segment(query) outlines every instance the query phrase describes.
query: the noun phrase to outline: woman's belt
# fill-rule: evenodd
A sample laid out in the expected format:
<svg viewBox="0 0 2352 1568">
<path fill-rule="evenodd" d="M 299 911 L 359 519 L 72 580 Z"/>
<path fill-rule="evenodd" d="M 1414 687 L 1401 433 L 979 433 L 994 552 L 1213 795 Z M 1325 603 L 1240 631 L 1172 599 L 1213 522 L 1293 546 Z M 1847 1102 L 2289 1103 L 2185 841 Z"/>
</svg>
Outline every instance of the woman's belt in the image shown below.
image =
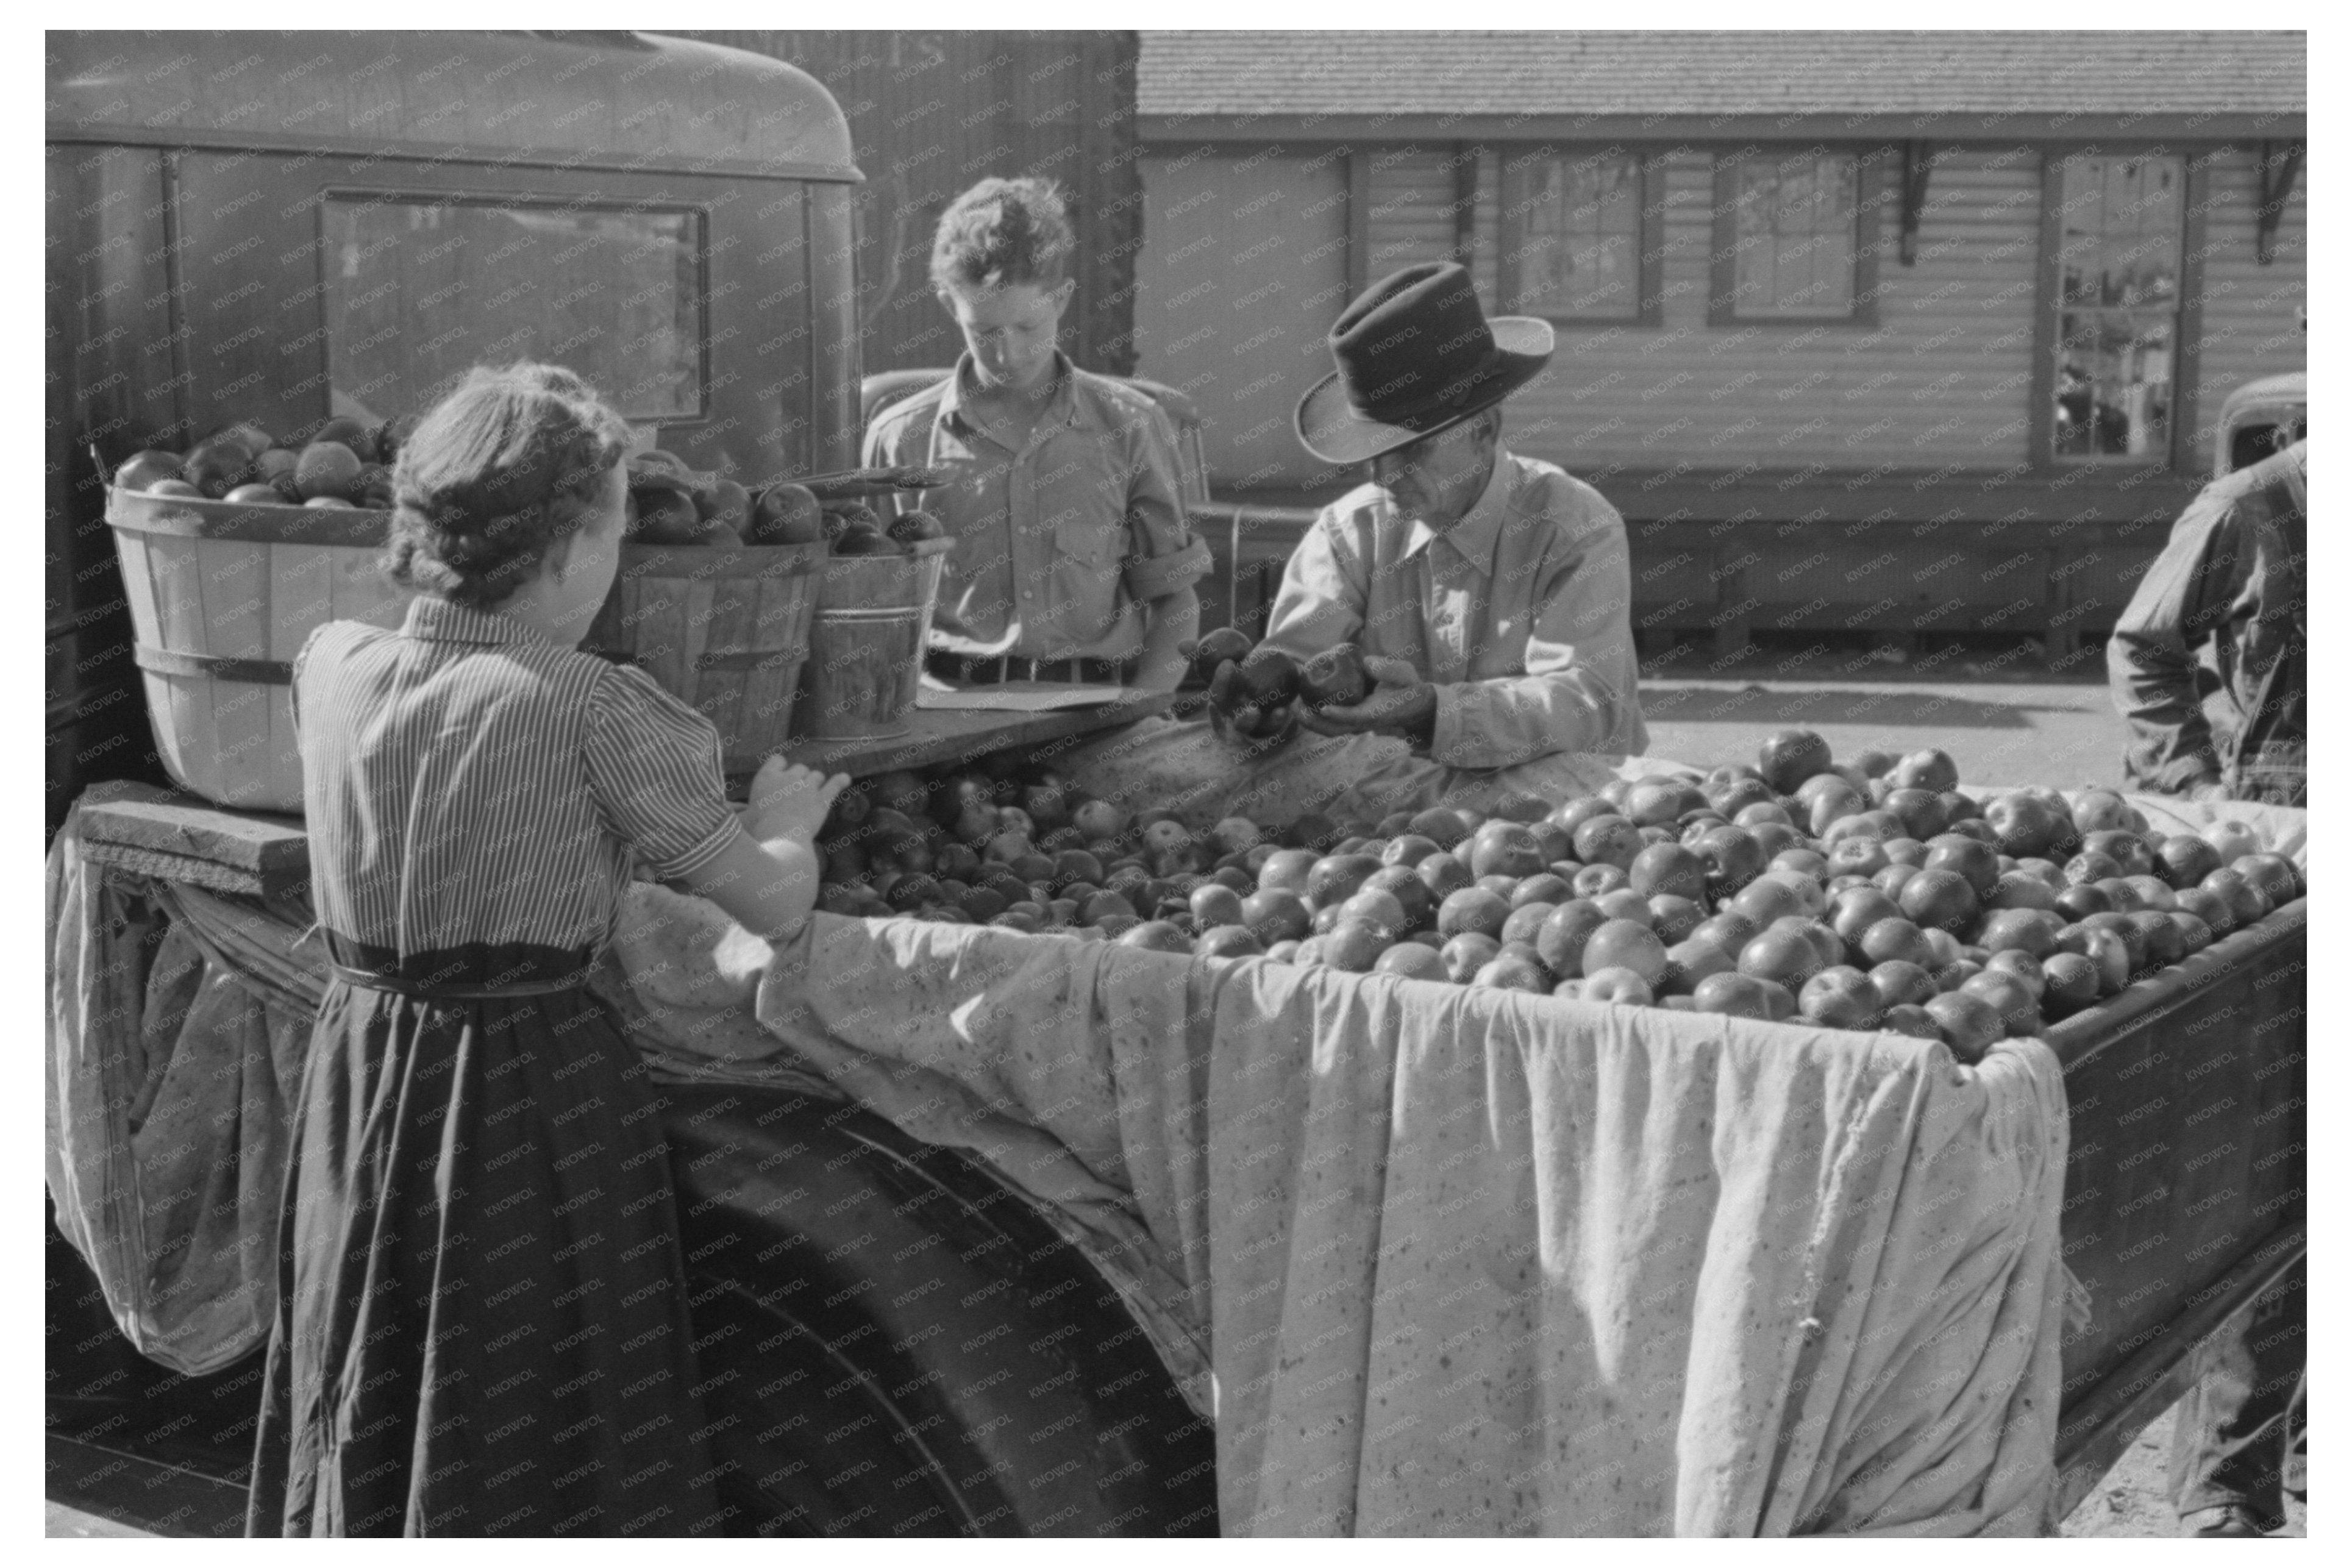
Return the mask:
<svg viewBox="0 0 2352 1568">
<path fill-rule="evenodd" d="M 357 942 L 331 931 L 324 933 L 331 974 L 345 984 L 421 1000 L 446 1002 L 473 1002 L 542 996 L 585 988 L 593 973 L 594 952 L 524 943 L 474 943 L 461 948 L 403 955 L 386 948 Z"/>
<path fill-rule="evenodd" d="M 330 967 L 335 978 L 350 985 L 383 991 L 415 999 L 452 1002 L 494 1000 L 547 995 L 586 987 L 591 973 L 584 970 L 574 975 L 547 981 L 530 981 L 499 984 L 429 984 L 392 974 L 353 968 L 330 961 Z"/>
</svg>

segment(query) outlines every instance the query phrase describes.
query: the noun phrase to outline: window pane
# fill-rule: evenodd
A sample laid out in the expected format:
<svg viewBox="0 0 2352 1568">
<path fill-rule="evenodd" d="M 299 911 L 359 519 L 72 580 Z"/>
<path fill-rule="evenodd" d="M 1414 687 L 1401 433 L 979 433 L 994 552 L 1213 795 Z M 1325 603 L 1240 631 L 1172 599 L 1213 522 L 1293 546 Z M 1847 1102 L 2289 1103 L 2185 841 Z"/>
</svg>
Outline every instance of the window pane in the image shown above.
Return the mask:
<svg viewBox="0 0 2352 1568">
<path fill-rule="evenodd" d="M 2053 424 L 2053 450 L 2063 457 L 2162 458 L 2168 454 L 2185 179 L 2179 157 L 2084 154 L 2067 158 L 2060 165 L 2062 310 Z"/>
<path fill-rule="evenodd" d="M 328 331 L 334 412 L 375 419 L 422 407 L 473 364 L 534 358 L 571 367 L 632 419 L 696 415 L 702 411 L 699 216 L 690 212 L 465 202 L 411 203 L 345 197 L 326 203 Z"/>
<path fill-rule="evenodd" d="M 2184 177 L 2179 158 L 2077 156 L 2063 161 L 2062 183 L 2063 300 L 2067 303 L 2115 307 L 2168 304 L 2177 300 Z"/>
<path fill-rule="evenodd" d="M 1517 309 L 1538 313 L 1632 318 L 1639 314 L 1640 163 L 1636 156 L 1547 160 L 1528 168 Z"/>
<path fill-rule="evenodd" d="M 1737 173 L 1733 309 L 1737 315 L 1761 317 L 1845 317 L 1853 310 L 1858 163 L 1854 156 L 1832 154 L 1781 161 L 1741 160 Z"/>
<path fill-rule="evenodd" d="M 2055 450 L 2063 457 L 2160 457 L 2168 452 L 2174 321 L 2170 310 L 2068 310 L 2062 317 L 2061 363 L 2057 379 Z"/>
</svg>

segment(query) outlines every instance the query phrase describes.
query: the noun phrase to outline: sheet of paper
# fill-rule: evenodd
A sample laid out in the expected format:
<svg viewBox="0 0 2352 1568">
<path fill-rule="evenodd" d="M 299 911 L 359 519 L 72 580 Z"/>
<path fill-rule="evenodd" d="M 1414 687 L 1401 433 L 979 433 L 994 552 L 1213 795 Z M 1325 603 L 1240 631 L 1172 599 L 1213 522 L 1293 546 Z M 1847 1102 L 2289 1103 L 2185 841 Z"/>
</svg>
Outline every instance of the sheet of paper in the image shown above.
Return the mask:
<svg viewBox="0 0 2352 1568">
<path fill-rule="evenodd" d="M 1015 682 L 934 690 L 928 681 L 918 690 L 917 708 L 928 710 L 994 710 L 1034 713 L 1105 705 L 1121 700 L 1126 689 L 1113 684 L 1074 684 L 1049 682 Z"/>
</svg>

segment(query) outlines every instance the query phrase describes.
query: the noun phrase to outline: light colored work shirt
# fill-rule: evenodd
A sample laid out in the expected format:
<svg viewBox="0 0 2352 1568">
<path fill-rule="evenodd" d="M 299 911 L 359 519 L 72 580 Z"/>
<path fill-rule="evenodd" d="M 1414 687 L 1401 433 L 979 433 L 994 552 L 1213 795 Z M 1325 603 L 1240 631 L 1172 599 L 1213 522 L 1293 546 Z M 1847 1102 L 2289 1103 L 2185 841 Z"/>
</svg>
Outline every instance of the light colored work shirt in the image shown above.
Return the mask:
<svg viewBox="0 0 2352 1568">
<path fill-rule="evenodd" d="M 1368 655 L 1408 660 L 1437 689 L 1431 759 L 1447 766 L 1480 769 L 1513 766 L 1558 752 L 1640 755 L 1647 747 L 1630 622 L 1630 566 L 1624 522 L 1596 489 L 1552 465 L 1498 450 L 1491 479 L 1470 511 L 1443 534 L 1401 515 L 1378 486 L 1367 483 L 1324 509 L 1289 561 L 1265 640 L 1301 659 L 1351 639 Z"/>
<path fill-rule="evenodd" d="M 1207 546 L 1191 533 L 1180 498 L 1174 435 L 1165 415 L 1144 395 L 1076 368 L 1057 353 L 1055 390 L 1019 450 L 1010 449 L 966 413 L 972 363 L 967 353 L 948 378 L 877 415 L 863 447 L 868 466 L 922 465 L 948 470 L 948 484 L 901 501 L 900 510 L 920 507 L 940 519 L 956 543 L 945 569 L 933 626 L 933 645 L 970 657 L 1129 659 L 1144 646 L 1145 605 L 1192 584 L 1212 569 Z"/>
</svg>

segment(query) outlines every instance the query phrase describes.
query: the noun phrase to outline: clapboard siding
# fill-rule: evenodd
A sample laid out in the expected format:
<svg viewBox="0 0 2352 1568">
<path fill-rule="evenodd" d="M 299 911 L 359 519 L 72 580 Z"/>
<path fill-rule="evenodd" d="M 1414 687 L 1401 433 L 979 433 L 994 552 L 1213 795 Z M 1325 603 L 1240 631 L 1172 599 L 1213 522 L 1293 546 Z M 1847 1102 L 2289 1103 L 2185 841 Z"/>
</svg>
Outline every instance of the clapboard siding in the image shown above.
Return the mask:
<svg viewBox="0 0 2352 1568">
<path fill-rule="evenodd" d="M 2273 262 L 2263 267 L 2256 259 L 2255 231 L 2260 185 L 2257 154 L 2252 148 L 2232 148 L 2217 156 L 2209 170 L 2201 344 L 2197 415 L 2200 426 L 2192 450 L 2199 466 L 2209 461 L 2215 441 L 2215 422 L 2229 391 L 2257 377 L 2305 370 L 2306 347 L 2295 313 L 2307 301 L 2305 181 L 2299 176 L 2281 214 Z"/>
<path fill-rule="evenodd" d="M 2048 416 L 2033 400 L 2044 168 L 2053 150 L 2025 142 L 1944 148 L 1936 153 L 1912 266 L 1900 263 L 1900 184 L 1890 162 L 1880 183 L 1876 323 L 1709 325 L 1715 153 L 1701 145 L 1653 146 L 1664 202 L 1661 320 L 1654 325 L 1561 322 L 1553 367 L 1510 402 L 1509 423 L 1517 447 L 1599 478 L 1629 471 L 1820 469 L 1894 475 L 1999 469 L 2031 463 L 2036 423 Z M 2272 265 L 2255 262 L 2256 151 L 2248 145 L 2210 153 L 2206 184 L 2203 292 L 2193 416 L 2204 426 L 2182 453 L 2188 468 L 2204 468 L 2221 402 L 2235 385 L 2305 363 L 2294 312 L 2305 299 L 2305 202 L 2301 180 L 2284 211 Z M 1454 168 L 1465 144 L 1432 138 L 1347 147 L 1369 202 L 1360 220 L 1367 250 L 1358 275 L 1369 281 L 1406 264 L 1456 255 Z M 1490 310 L 1510 309 L 1497 295 L 1502 164 L 1533 142 L 1494 142 L 1475 147 L 1478 177 L 1469 264 Z M 1282 165 L 1242 157 L 1233 146 L 1236 202 L 1275 188 Z"/>
<path fill-rule="evenodd" d="M 1917 265 L 1905 268 L 1894 258 L 1900 208 L 1892 186 L 1882 195 L 1879 324 L 1874 330 L 1842 324 L 1709 326 L 1706 314 L 1713 246 L 1713 157 L 1703 151 L 1666 153 L 1663 321 L 1657 328 L 1561 324 L 1554 369 L 1514 400 L 1512 418 L 1523 447 L 1575 466 L 1872 466 L 1999 465 L 2021 459 L 2025 447 L 2039 205 L 2038 160 L 2021 150 L 1948 153 L 1937 163 L 1921 227 Z M 1493 205 L 1482 200 L 1481 251 L 1493 247 Z M 1375 221 L 1374 244 L 1389 237 Z"/>
<path fill-rule="evenodd" d="M 1400 268 L 1422 261 L 1451 259 L 1455 249 L 1454 176 L 1445 151 L 1419 148 L 1372 148 L 1362 152 L 1368 161 L 1371 198 L 1368 279 L 1375 280 Z"/>
</svg>

